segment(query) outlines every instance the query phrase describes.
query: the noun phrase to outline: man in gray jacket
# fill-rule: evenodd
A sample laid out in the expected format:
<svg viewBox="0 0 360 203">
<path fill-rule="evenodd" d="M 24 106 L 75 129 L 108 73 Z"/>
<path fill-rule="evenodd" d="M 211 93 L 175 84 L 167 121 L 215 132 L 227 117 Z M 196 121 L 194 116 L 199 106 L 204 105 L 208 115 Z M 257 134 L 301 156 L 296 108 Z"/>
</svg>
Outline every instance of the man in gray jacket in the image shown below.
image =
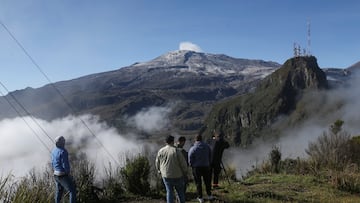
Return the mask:
<svg viewBox="0 0 360 203">
<path fill-rule="evenodd" d="M 156 158 L 155 163 L 156 168 L 161 175 L 167 192 L 166 198 L 168 203 L 174 203 L 174 187 L 178 195 L 180 203 L 185 203 L 185 192 L 184 188 L 185 184 L 184 182 L 184 178 L 187 174 L 187 164 L 185 159 L 183 155 L 179 149 L 174 146 L 174 137 L 170 135 L 166 137 L 166 145 L 158 151 Z"/>
</svg>

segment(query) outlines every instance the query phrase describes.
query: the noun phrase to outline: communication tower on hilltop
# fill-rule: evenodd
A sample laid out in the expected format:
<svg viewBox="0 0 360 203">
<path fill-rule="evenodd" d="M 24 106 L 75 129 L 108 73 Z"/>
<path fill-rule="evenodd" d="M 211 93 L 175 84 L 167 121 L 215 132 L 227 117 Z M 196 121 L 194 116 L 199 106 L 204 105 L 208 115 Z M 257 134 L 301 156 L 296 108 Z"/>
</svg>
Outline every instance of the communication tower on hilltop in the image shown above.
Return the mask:
<svg viewBox="0 0 360 203">
<path fill-rule="evenodd" d="M 311 28 L 310 20 L 308 18 L 307 25 L 307 52 L 306 50 L 307 54 L 305 55 L 310 56 L 311 56 L 311 32 L 310 28 Z"/>
<path fill-rule="evenodd" d="M 294 43 L 293 47 L 294 46 L 293 48 L 294 52 L 294 57 L 298 57 L 301 56 L 301 49 L 299 44 L 295 43 Z"/>
<path fill-rule="evenodd" d="M 307 56 L 311 56 L 311 31 L 310 20 L 308 20 L 307 23 L 307 47 L 302 50 L 299 44 L 295 43 L 294 42 L 293 49 L 294 53 L 294 57 Z"/>
</svg>

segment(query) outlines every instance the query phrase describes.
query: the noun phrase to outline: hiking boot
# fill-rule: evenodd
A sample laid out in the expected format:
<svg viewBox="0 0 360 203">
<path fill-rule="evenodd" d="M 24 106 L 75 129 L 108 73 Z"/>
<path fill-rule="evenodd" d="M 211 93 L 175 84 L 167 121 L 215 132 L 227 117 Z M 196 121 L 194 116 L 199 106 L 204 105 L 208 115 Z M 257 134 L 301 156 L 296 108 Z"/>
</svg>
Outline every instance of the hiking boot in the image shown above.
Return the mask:
<svg viewBox="0 0 360 203">
<path fill-rule="evenodd" d="M 204 203 L 204 199 L 202 198 L 197 198 L 197 199 L 200 203 Z"/>
</svg>

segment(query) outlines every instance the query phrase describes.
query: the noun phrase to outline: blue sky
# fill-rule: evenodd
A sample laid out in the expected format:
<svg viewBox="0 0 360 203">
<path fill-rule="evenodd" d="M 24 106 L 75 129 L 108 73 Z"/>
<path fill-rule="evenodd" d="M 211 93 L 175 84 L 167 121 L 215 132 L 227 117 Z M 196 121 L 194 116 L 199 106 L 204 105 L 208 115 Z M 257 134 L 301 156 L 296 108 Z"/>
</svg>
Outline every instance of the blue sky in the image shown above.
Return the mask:
<svg viewBox="0 0 360 203">
<path fill-rule="evenodd" d="M 62 0 L 0 0 L 0 19 L 8 28 L 53 82 L 72 79 L 90 74 L 113 70 L 139 62 L 148 61 L 167 52 L 179 49 L 180 42 L 190 42 L 200 47 L 203 52 L 225 54 L 237 58 L 260 59 L 283 63 L 293 55 L 293 43 L 296 42 L 305 48 L 307 43 L 307 19 L 311 21 L 311 53 L 316 56 L 321 68 L 330 67 L 345 68 L 360 61 L 360 1 L 354 0 L 304 0 L 300 1 L 290 0 L 226 0 L 220 1 L 198 0 Z M 0 26 L 0 82 L 7 86 L 11 91 L 28 87 L 39 87 L 49 83 L 11 38 L 4 28 Z"/>
</svg>

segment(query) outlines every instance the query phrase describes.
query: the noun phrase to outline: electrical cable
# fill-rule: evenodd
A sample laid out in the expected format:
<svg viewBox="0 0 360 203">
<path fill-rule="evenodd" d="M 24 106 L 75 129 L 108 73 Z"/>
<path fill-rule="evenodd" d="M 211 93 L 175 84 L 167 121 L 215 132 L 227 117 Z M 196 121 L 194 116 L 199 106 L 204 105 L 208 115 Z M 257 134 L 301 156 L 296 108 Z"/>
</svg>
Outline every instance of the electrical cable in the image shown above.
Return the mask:
<svg viewBox="0 0 360 203">
<path fill-rule="evenodd" d="M 26 120 L 17 109 L 10 101 L 2 92 L 0 89 L 0 93 L 3 97 L 16 112 L 22 119 L 29 128 L 35 135 L 38 139 L 45 147 L 51 154 L 51 150 L 50 149 L 46 144 L 40 137 L 37 133 Z M 1 81 L 0 83 L 2 84 Z"/>
<path fill-rule="evenodd" d="M 26 114 L 26 115 L 30 117 L 33 121 L 42 131 L 53 144 L 55 144 L 54 140 L 49 136 L 49 135 L 42 127 L 37 121 L 32 114 L 28 111 L 27 110 L 16 98 L 7 88 L 1 81 L 0 84 L 7 92 L 9 96 L 10 95 L 12 99 L 16 102 Z M 9 102 L 10 104 L 10 100 L 6 100 Z M 21 116 L 20 114 L 19 116 Z"/>
<path fill-rule="evenodd" d="M 34 59 L 24 47 L 16 38 L 7 27 L 0 18 L 0 23 L 2 26 L 4 28 L 14 41 L 24 53 L 30 60 L 33 64 L 38 70 L 46 79 L 49 83 L 54 89 L 62 98 L 64 102 L 74 114 L 76 113 L 74 109 L 71 105 L 66 99 L 65 97 L 61 92 L 54 84 L 47 75 L 40 67 L 36 61 Z M 119 165 L 119 163 L 112 155 L 103 144 L 95 134 L 81 117 L 77 118 L 80 119 L 81 123 L 85 126 L 90 133 L 97 141 L 104 150 L 113 161 Z"/>
</svg>

